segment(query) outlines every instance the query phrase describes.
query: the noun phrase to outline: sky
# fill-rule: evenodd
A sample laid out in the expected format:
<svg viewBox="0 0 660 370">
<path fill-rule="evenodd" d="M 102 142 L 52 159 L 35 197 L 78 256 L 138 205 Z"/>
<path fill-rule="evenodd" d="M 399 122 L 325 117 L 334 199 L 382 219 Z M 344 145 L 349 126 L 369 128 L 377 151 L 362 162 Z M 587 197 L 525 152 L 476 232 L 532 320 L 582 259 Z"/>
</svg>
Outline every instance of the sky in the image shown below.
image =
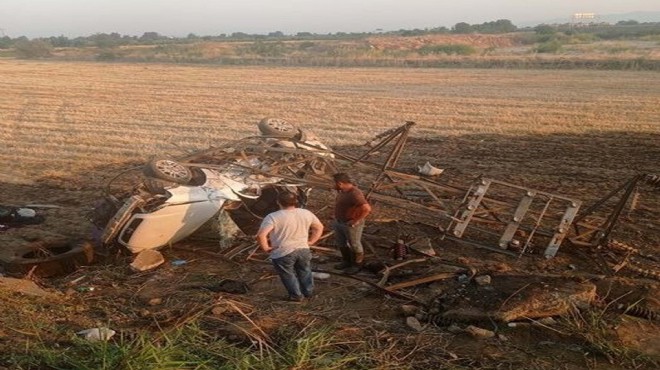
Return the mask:
<svg viewBox="0 0 660 370">
<path fill-rule="evenodd" d="M 566 19 L 567 23 L 573 13 L 594 13 L 600 15 L 660 10 L 660 0 L 285 0 L 0 0 L 0 33 L 12 37 L 26 36 L 30 38 L 64 35 L 68 37 L 87 36 L 97 33 L 117 32 L 123 35 L 141 35 L 145 32 L 157 32 L 162 35 L 179 37 L 193 33 L 199 36 L 238 33 L 263 34 L 278 31 L 288 34 L 303 32 L 319 33 L 392 31 L 401 29 L 430 28 L 442 26 L 450 28 L 458 22 L 475 24 L 509 18 L 515 25 L 534 25 L 549 19 Z"/>
</svg>

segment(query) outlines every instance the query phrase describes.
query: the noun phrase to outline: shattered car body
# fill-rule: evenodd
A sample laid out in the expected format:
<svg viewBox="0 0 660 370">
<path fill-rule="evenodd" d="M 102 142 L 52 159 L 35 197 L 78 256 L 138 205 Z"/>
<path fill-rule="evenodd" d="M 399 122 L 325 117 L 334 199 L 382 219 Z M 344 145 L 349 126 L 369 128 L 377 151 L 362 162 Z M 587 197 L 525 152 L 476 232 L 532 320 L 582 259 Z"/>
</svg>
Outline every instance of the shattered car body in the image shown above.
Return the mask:
<svg viewBox="0 0 660 370">
<path fill-rule="evenodd" d="M 278 209 L 275 200 L 279 191 L 290 191 L 297 194 L 301 204 L 305 204 L 305 197 L 310 188 L 310 177 L 322 174 L 332 167 L 333 155 L 325 145 L 309 134 L 289 128 L 283 131 L 268 131 L 260 127 L 262 136 L 246 138 L 225 146 L 194 153 L 181 159 L 157 158 L 151 161 L 143 168 L 137 184 L 130 193 L 115 195 L 111 189 L 112 183 L 108 185 L 103 202 L 94 211 L 91 220 L 100 230 L 98 244 L 105 246 L 118 244 L 135 253 L 148 249 L 154 249 L 175 243 L 187 237 L 222 210 L 227 211 L 235 220 L 240 229 L 248 234 L 254 233 L 258 218 Z M 287 122 L 273 119 L 278 130 Z"/>
</svg>

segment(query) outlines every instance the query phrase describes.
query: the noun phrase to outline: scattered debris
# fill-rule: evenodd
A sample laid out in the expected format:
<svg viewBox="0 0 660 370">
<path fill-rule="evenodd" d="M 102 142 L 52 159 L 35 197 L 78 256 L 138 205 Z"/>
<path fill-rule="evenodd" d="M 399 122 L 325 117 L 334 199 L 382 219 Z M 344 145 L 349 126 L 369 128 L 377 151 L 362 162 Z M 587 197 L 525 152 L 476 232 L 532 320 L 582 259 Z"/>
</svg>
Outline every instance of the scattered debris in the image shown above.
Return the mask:
<svg viewBox="0 0 660 370">
<path fill-rule="evenodd" d="M 98 327 L 100 328 L 95 328 L 83 330 L 76 333 L 77 334 L 90 341 L 107 341 L 117 333 L 113 330 L 108 328 L 102 327 Z"/>
<path fill-rule="evenodd" d="M 464 329 L 459 326 L 456 324 L 451 324 L 448 328 L 447 326 L 447 331 L 454 334 L 458 334 L 464 332 Z"/>
<path fill-rule="evenodd" d="M 26 225 L 34 225 L 42 223 L 44 220 L 44 216 L 39 214 L 33 208 L 7 206 L 0 205 L 0 224 L 5 229 L 14 227 L 18 227 Z"/>
<path fill-rule="evenodd" d="M 329 279 L 331 275 L 327 273 L 319 272 L 313 272 L 312 274 L 315 279 L 324 280 Z"/>
<path fill-rule="evenodd" d="M 491 338 L 495 336 L 495 332 L 481 328 L 471 325 L 470 325 L 466 327 L 464 331 L 469 334 L 476 338 L 483 339 L 487 338 Z"/>
<path fill-rule="evenodd" d="M 52 293 L 45 290 L 40 287 L 35 283 L 33 281 L 8 277 L 0 277 L 0 288 L 6 289 L 15 292 L 23 294 L 32 296 L 36 296 L 48 298 L 56 298 L 57 294 Z"/>
<path fill-rule="evenodd" d="M 139 252 L 133 261 L 130 265 L 131 268 L 136 271 L 145 271 L 153 269 L 159 266 L 165 262 L 163 255 L 159 252 L 155 250 L 144 250 Z"/>
<path fill-rule="evenodd" d="M 410 316 L 406 318 L 406 323 L 409 327 L 418 332 L 422 331 L 423 329 L 422 325 L 421 324 L 418 319 L 413 316 Z"/>
<path fill-rule="evenodd" d="M 427 237 L 423 237 L 414 241 L 410 244 L 410 248 L 424 255 L 431 256 L 436 256 L 437 254 L 433 247 L 431 242 L 431 238 Z"/>
<path fill-rule="evenodd" d="M 560 277 L 543 277 L 531 275 L 498 275 L 489 286 L 467 285 L 459 291 L 449 291 L 436 299 L 435 306 L 441 314 L 440 319 L 473 322 L 494 320 L 502 322 L 507 322 L 557 316 L 565 314 L 574 307 L 583 308 L 588 308 L 596 297 L 596 286 L 591 283 L 578 281 Z"/>
<path fill-rule="evenodd" d="M 491 276 L 489 275 L 482 275 L 480 276 L 476 276 L 474 279 L 475 283 L 476 283 L 481 286 L 483 286 L 491 284 Z"/>
<path fill-rule="evenodd" d="M 249 291 L 249 287 L 245 282 L 237 280 L 229 279 L 222 279 L 221 281 L 213 283 L 207 284 L 188 284 L 179 286 L 179 288 L 196 288 L 205 289 L 214 292 L 222 292 L 236 294 L 244 294 Z"/>
<path fill-rule="evenodd" d="M 423 175 L 430 176 L 437 176 L 441 175 L 444 171 L 444 169 L 442 169 L 432 166 L 428 161 L 422 166 L 418 166 L 418 172 Z"/>
<path fill-rule="evenodd" d="M 412 305 L 403 305 L 399 308 L 401 308 L 401 312 L 402 312 L 404 316 L 412 316 L 416 314 L 419 310 L 419 307 Z"/>
<path fill-rule="evenodd" d="M 392 257 L 395 260 L 399 261 L 403 260 L 407 257 L 408 253 L 408 247 L 404 242 L 402 239 L 398 239 L 391 249 Z"/>
</svg>

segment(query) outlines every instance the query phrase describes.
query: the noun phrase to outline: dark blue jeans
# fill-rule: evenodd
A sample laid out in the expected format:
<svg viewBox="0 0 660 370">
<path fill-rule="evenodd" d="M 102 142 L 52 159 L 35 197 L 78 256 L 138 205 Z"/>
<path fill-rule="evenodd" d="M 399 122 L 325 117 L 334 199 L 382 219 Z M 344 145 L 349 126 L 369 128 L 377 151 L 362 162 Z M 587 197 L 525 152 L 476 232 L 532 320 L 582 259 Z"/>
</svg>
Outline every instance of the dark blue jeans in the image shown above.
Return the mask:
<svg viewBox="0 0 660 370">
<path fill-rule="evenodd" d="M 277 259 L 273 259 L 272 262 L 282 282 L 291 298 L 295 298 L 310 297 L 313 293 L 314 286 L 311 268 L 311 251 L 307 248 L 297 249 L 289 254 Z"/>
</svg>

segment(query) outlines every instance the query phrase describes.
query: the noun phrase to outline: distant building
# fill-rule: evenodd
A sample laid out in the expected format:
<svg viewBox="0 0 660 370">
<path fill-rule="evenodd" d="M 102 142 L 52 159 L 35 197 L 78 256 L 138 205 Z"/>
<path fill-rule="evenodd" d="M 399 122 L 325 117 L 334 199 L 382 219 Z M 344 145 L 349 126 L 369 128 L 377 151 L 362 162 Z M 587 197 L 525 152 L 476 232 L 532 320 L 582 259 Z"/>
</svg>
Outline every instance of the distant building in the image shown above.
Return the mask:
<svg viewBox="0 0 660 370">
<path fill-rule="evenodd" d="M 594 24 L 599 22 L 599 17 L 594 13 L 574 13 L 571 18 L 571 24 L 574 26 L 584 26 Z"/>
</svg>

